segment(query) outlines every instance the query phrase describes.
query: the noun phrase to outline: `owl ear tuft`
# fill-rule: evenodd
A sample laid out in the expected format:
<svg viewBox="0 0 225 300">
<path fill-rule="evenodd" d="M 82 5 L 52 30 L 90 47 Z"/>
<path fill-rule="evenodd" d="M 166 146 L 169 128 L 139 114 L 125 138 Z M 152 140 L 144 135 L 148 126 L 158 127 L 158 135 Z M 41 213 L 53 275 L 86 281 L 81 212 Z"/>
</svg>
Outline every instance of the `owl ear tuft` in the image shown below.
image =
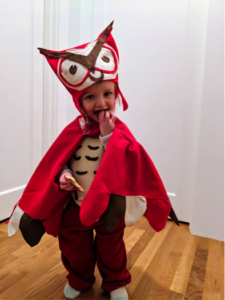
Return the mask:
<svg viewBox="0 0 225 300">
<path fill-rule="evenodd" d="M 68 52 L 53 52 L 43 48 L 37 48 L 41 53 L 47 55 L 49 57 L 59 59 L 57 58 L 62 58 L 62 57 L 66 58 L 68 56 Z"/>
</svg>

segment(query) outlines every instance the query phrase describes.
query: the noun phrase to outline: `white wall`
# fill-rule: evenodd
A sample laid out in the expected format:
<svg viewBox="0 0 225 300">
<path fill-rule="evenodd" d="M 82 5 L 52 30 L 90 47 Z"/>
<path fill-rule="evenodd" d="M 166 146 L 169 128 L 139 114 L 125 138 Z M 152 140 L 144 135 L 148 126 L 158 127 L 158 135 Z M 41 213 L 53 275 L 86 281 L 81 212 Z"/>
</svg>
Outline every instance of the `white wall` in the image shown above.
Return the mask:
<svg viewBox="0 0 225 300">
<path fill-rule="evenodd" d="M 7 29 L 1 32 L 5 56 L 9 47 L 15 49 L 19 43 L 23 51 L 2 65 L 4 73 L 1 89 L 1 99 L 9 98 L 8 102 L 3 102 L 1 120 L 5 127 L 1 142 L 4 146 L 1 155 L 1 169 L 6 176 L 2 181 L 0 192 L 26 184 L 31 174 L 39 161 L 61 130 L 78 115 L 71 97 L 50 69 L 48 64 L 35 48 L 42 47 L 58 50 L 66 49 L 95 39 L 104 28 L 114 19 L 113 35 L 118 45 L 121 60 L 120 69 L 120 86 L 129 104 L 128 112 L 118 111 L 118 117 L 126 123 L 137 139 L 142 143 L 153 160 L 164 182 L 167 191 L 175 196 L 171 200 L 180 220 L 190 222 L 191 233 L 223 240 L 223 189 L 221 185 L 223 169 L 222 144 L 223 137 L 221 99 L 223 93 L 222 78 L 222 17 L 222 0 L 205 1 L 197 0 L 190 1 L 170 0 L 133 1 L 105 0 L 42 0 L 20 1 L 20 8 L 29 3 L 29 10 L 23 10 L 23 23 L 17 13 L 12 23 L 6 18 L 11 9 L 2 1 L 1 20 Z M 19 195 L 8 194 L 0 196 L 0 209 L 7 218 L 13 203 L 17 202 Z M 21 56 L 23 60 L 23 67 L 27 69 L 26 76 L 21 77 L 21 69 L 16 69 L 17 82 L 12 90 L 8 82 L 12 75 L 11 69 L 18 61 Z M 209 166 L 209 160 L 212 173 L 206 173 L 205 165 Z M 14 179 L 10 181 L 11 168 L 14 168 Z M 11 153 L 14 148 L 18 149 L 16 157 Z M 1 203 L 7 203 L 7 208 L 1 209 Z M 23 143 L 21 143 L 21 132 L 23 132 Z M 215 72 L 218 80 L 213 80 Z M 214 99 L 212 108 L 211 94 Z M 208 119 L 208 110 L 212 115 Z M 18 106 L 17 97 L 21 100 Z M 20 89 L 26 85 L 27 89 Z"/>
<path fill-rule="evenodd" d="M 0 1 L 0 17 L 1 21 L 0 32 L 1 45 L 0 52 L 1 56 L 0 81 L 0 143 L 1 147 L 0 156 L 0 168 L 1 172 L 0 189 L 0 220 L 9 217 L 13 207 L 20 197 L 22 193 L 23 187 L 29 179 L 35 167 L 42 157 L 42 123 L 43 65 L 42 60 L 35 47 L 35 43 L 41 44 L 43 40 L 43 1 L 39 0 L 30 1 L 23 0 L 19 1 Z"/>
<path fill-rule="evenodd" d="M 222 1 L 162 1 L 109 1 L 100 1 L 105 9 L 105 18 L 98 19 L 97 9 L 93 9 L 94 19 L 96 23 L 107 25 L 111 20 L 115 19 L 113 34 L 119 48 L 121 61 L 120 72 L 120 80 L 121 86 L 130 106 L 127 112 L 121 112 L 117 115 L 127 124 L 138 140 L 142 143 L 153 160 L 164 182 L 167 191 L 176 195 L 171 200 L 180 220 L 190 222 L 193 234 L 224 240 L 223 221 L 223 185 L 221 185 L 223 178 L 223 157 L 222 153 L 223 131 L 223 114 L 221 109 L 223 93 L 222 87 L 218 88 L 218 81 L 210 81 L 212 90 L 217 90 L 215 97 L 218 104 L 211 112 L 216 120 L 216 124 L 207 119 L 201 118 L 206 105 L 205 86 L 209 87 L 209 82 L 205 83 L 205 78 L 211 76 L 216 72 L 222 81 L 223 58 L 222 53 L 223 30 L 221 22 L 223 16 Z M 200 149 L 205 155 L 207 151 L 207 145 L 220 149 L 220 154 L 208 150 L 208 158 L 212 163 L 220 179 L 212 183 L 209 176 L 204 180 L 205 169 L 201 168 L 199 163 Z M 202 128 L 209 126 L 218 132 L 218 140 L 208 135 L 204 145 L 202 139 Z M 197 193 L 204 187 L 204 194 L 207 194 L 207 203 L 216 203 L 212 217 L 210 205 L 206 205 L 204 210 L 200 209 L 203 200 Z M 218 42 L 211 45 L 211 52 L 209 42 L 210 26 L 214 28 L 214 39 Z M 213 191 L 217 190 L 217 197 L 212 196 L 209 185 Z M 215 22 L 218 17 L 217 24 L 211 25 L 213 17 Z M 211 58 L 211 67 L 207 66 Z M 95 32 L 93 39 L 100 32 Z M 195 228 L 196 218 L 198 218 L 198 222 Z M 215 55 L 219 64 L 214 60 Z M 209 215 L 212 222 L 209 222 Z"/>
<path fill-rule="evenodd" d="M 186 32 L 187 28 L 188 1 L 171 0 L 171 1 L 162 0 L 160 1 L 107 1 L 106 18 L 107 23 L 114 19 L 115 23 L 113 33 L 119 49 L 121 61 L 120 70 L 120 78 L 121 88 L 130 106 L 128 111 L 117 114 L 129 127 L 137 139 L 145 148 L 156 166 L 168 192 L 176 197 L 170 197 L 180 219 L 187 222 L 190 220 L 189 203 L 183 199 L 184 195 L 177 190 L 179 175 L 179 164 L 180 141 L 182 134 L 182 121 L 184 113 L 183 108 L 185 101 L 185 78 L 186 74 L 185 63 Z M 183 207 L 180 209 L 181 202 Z"/>
<path fill-rule="evenodd" d="M 224 150 L 224 128 L 223 124 L 224 118 L 224 105 L 223 101 L 224 85 L 224 72 L 223 68 L 224 64 L 223 37 L 223 10 L 224 12 L 223 2 L 219 0 L 215 0 L 210 2 L 208 18 L 208 26 L 205 53 L 205 65 L 202 89 L 202 100 L 199 129 L 198 144 L 196 163 L 195 183 L 194 190 L 192 216 L 190 227 L 192 234 L 208 237 L 220 240 L 224 239 L 224 166 L 223 162 Z"/>
</svg>

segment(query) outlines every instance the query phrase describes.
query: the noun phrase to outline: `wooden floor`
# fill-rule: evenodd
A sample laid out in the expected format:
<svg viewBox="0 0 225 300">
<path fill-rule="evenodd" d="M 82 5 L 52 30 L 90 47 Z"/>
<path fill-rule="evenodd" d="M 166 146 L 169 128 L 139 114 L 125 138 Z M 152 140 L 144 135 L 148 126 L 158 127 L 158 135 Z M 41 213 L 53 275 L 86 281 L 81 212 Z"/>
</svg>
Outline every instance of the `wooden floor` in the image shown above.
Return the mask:
<svg viewBox="0 0 225 300">
<path fill-rule="evenodd" d="M 144 299 L 153 300 L 177 300 L 192 299 L 224 300 L 224 243 L 214 240 L 191 235 L 188 226 L 181 223 L 180 227 L 169 221 L 163 231 L 156 233 L 148 224 L 147 220 L 143 217 L 135 226 L 126 228 L 124 238 L 127 250 L 128 268 L 132 275 L 132 282 L 127 287 L 129 299 L 140 300 Z M 19 230 L 11 239 L 7 235 L 7 225 L 0 223 L 0 299 L 36 299 L 64 299 L 63 290 L 66 281 L 65 277 L 67 273 L 61 262 L 57 239 L 45 234 L 40 244 L 33 248 L 29 247 L 24 241 Z M 96 268 L 96 281 L 93 287 L 83 291 L 77 299 L 109 299 L 109 294 L 101 290 L 101 276 Z"/>
</svg>

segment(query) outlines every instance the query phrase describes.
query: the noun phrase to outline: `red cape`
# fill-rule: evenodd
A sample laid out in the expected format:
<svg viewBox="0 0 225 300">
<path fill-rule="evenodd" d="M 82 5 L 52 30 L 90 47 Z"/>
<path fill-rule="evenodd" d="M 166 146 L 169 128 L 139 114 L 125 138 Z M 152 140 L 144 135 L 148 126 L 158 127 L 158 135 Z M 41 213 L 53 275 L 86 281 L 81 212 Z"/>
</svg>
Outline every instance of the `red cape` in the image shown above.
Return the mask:
<svg viewBox="0 0 225 300">
<path fill-rule="evenodd" d="M 145 215 L 153 229 L 160 231 L 165 227 L 167 219 L 171 210 L 171 206 L 166 191 L 159 175 L 153 163 L 144 148 L 138 143 L 125 124 L 117 118 L 115 122 L 115 127 L 97 172 L 90 188 L 82 202 L 80 213 L 81 222 L 86 226 L 92 225 L 104 212 L 107 208 L 109 201 L 110 194 L 115 194 L 125 196 L 139 195 L 144 196 L 147 200 L 147 208 Z M 56 176 L 68 161 L 83 138 L 84 136 L 79 123 L 80 115 L 64 129 L 47 152 L 36 169 L 24 191 L 22 196 L 18 203 L 19 207 L 29 216 L 34 219 L 41 220 L 47 233 L 57 237 L 59 223 L 64 205 L 69 201 L 69 193 L 60 189 L 56 180 Z M 92 129 L 87 135 L 98 137 L 100 133 L 99 128 L 99 124 L 95 122 Z"/>
</svg>

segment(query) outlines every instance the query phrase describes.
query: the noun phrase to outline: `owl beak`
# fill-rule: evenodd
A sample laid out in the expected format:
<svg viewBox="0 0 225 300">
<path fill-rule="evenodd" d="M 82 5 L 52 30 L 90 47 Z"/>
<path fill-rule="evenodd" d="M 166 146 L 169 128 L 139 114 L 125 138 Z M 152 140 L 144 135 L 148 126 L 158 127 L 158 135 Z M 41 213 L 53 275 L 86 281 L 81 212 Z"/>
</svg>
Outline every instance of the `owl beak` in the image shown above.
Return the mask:
<svg viewBox="0 0 225 300">
<path fill-rule="evenodd" d="M 101 76 L 97 78 L 96 78 L 90 74 L 89 75 L 90 79 L 93 81 L 101 83 L 102 82 L 104 78 L 104 74 L 102 70 L 101 72 Z"/>
</svg>

